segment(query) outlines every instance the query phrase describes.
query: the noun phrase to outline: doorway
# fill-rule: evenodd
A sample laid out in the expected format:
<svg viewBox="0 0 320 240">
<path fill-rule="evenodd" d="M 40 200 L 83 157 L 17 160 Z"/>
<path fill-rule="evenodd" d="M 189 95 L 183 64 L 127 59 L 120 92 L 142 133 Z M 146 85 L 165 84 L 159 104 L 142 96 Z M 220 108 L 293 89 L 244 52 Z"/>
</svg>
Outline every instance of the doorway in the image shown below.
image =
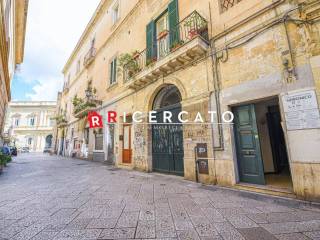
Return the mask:
<svg viewBox="0 0 320 240">
<path fill-rule="evenodd" d="M 168 85 L 160 90 L 154 101 L 153 108 L 157 113 L 156 116 L 157 124 L 152 125 L 152 155 L 153 171 L 177 175 L 184 176 L 184 166 L 183 129 L 182 124 L 178 124 L 178 115 L 181 111 L 181 96 L 179 91 L 174 85 Z M 169 111 L 172 115 L 172 123 L 168 124 L 163 122 L 163 111 Z"/>
<path fill-rule="evenodd" d="M 127 164 L 131 164 L 132 160 L 132 156 L 131 131 L 131 124 L 127 124 L 129 125 L 124 125 L 123 128 L 123 163 Z"/>
<path fill-rule="evenodd" d="M 267 100 L 261 101 L 254 103 L 238 106 L 233 108 L 235 119 L 234 126 L 239 175 L 240 182 L 263 185 L 274 188 L 292 191 L 292 181 L 284 134 L 281 123 L 281 117 L 278 98 L 274 98 Z"/>
</svg>

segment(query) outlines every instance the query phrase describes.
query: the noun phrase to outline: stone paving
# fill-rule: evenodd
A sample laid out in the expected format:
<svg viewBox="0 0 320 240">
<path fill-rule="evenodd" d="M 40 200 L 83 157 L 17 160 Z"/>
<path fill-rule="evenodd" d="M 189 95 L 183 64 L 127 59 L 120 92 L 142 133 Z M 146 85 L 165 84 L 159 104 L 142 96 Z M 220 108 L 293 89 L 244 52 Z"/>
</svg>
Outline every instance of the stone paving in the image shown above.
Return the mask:
<svg viewBox="0 0 320 240">
<path fill-rule="evenodd" d="M 310 205 L 294 201 L 229 190 L 212 186 L 204 186 L 175 177 L 116 169 L 97 163 L 46 155 L 22 154 L 14 160 L 0 177 L 0 239 L 64 240 L 85 239 L 211 239 L 216 240 L 221 239 L 230 240 L 234 239 L 263 240 L 278 239 L 282 240 L 299 239 L 320 239 L 320 209 Z"/>
</svg>

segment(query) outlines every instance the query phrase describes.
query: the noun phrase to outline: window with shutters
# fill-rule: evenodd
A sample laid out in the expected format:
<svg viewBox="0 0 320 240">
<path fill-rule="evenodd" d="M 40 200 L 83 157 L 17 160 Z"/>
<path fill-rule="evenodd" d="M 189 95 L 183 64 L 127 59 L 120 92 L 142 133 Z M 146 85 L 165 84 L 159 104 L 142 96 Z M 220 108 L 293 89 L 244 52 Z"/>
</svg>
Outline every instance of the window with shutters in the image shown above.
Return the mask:
<svg viewBox="0 0 320 240">
<path fill-rule="evenodd" d="M 119 1 L 116 1 L 112 7 L 112 23 L 115 24 L 117 23 L 120 17 L 119 5 Z"/>
<path fill-rule="evenodd" d="M 225 12 L 229 9 L 231 8 L 238 3 L 242 1 L 243 0 L 219 0 L 220 2 L 220 4 L 221 12 Z"/>
<path fill-rule="evenodd" d="M 109 69 L 110 77 L 110 82 L 109 80 L 110 85 L 112 85 L 116 83 L 117 81 L 117 59 L 116 57 L 111 61 Z"/>
</svg>

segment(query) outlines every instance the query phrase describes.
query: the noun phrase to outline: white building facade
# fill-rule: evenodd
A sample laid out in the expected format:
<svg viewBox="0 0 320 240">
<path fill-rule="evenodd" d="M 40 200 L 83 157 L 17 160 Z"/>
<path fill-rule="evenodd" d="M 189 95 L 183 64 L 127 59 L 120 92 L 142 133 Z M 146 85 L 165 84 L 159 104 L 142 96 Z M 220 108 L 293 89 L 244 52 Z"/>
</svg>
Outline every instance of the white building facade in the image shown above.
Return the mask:
<svg viewBox="0 0 320 240">
<path fill-rule="evenodd" d="M 18 149 L 27 148 L 31 152 L 43 152 L 44 150 L 48 150 L 52 147 L 53 135 L 54 117 L 56 105 L 56 102 L 46 101 L 20 101 L 18 102 L 11 102 L 9 105 L 6 120 L 5 130 L 4 132 L 10 140 L 10 145 L 15 145 Z"/>
</svg>

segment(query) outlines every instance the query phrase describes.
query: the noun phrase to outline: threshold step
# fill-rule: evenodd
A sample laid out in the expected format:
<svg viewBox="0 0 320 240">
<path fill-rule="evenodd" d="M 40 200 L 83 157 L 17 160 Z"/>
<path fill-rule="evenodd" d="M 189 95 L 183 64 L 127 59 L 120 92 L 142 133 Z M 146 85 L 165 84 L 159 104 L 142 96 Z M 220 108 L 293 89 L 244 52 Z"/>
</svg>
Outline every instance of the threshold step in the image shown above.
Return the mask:
<svg viewBox="0 0 320 240">
<path fill-rule="evenodd" d="M 285 197 L 295 199 L 297 199 L 296 195 L 288 189 L 283 189 L 275 188 L 268 186 L 262 186 L 254 184 L 243 183 L 239 183 L 232 187 L 241 190 L 254 192 L 264 194 L 272 195 L 281 197 Z"/>
</svg>

